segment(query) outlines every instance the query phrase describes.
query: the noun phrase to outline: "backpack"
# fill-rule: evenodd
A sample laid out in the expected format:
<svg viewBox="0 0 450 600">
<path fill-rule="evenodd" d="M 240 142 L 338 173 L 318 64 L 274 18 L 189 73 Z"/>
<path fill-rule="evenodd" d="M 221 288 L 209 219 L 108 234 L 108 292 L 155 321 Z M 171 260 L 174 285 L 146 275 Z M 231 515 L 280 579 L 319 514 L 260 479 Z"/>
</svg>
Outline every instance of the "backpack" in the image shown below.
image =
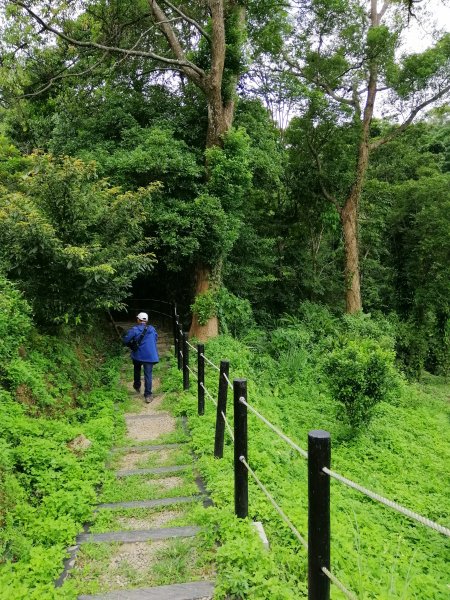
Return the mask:
<svg viewBox="0 0 450 600">
<path fill-rule="evenodd" d="M 139 348 L 146 333 L 148 329 L 148 324 L 144 329 L 143 331 L 138 338 L 134 337 L 125 345 L 133 352 L 136 352 Z"/>
</svg>

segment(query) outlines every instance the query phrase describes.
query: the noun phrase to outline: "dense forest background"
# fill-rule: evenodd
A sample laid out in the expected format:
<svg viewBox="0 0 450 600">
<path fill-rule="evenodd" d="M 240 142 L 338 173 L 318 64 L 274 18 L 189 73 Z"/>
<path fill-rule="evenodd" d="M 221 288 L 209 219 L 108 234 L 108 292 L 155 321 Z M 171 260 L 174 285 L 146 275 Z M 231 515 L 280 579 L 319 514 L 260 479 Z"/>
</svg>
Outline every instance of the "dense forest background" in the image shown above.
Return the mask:
<svg viewBox="0 0 450 600">
<path fill-rule="evenodd" d="M 59 598 L 53 587 L 68 546 L 92 511 L 106 455 L 121 424 L 113 406 L 123 394 L 118 381 L 121 348 L 104 331 L 108 312 L 124 309 L 129 298 L 157 298 L 175 302 L 192 339 L 209 340 L 208 351 L 217 362 L 226 354 L 250 381 L 257 382 L 262 411 L 293 436 L 319 426 L 331 430 L 338 462 L 363 480 L 369 463 L 379 475 L 383 490 L 432 518 L 445 523 L 445 474 L 450 356 L 450 33 L 435 30 L 427 50 L 414 53 L 403 43 L 413 21 L 427 23 L 426 4 L 353 0 L 200 0 L 191 2 L 143 0 L 52 1 L 2 0 L 0 23 L 0 585 L 6 598 Z M 351 504 L 337 493 L 336 513 L 351 515 L 339 532 L 336 554 L 339 569 L 356 548 L 354 525 L 369 532 L 365 545 L 373 575 L 359 572 L 360 597 L 440 598 L 447 592 L 445 543 L 412 530 L 403 538 L 402 524 L 387 520 L 389 543 L 384 526 L 363 501 Z M 305 586 L 305 564 L 293 548 L 289 534 L 272 527 L 275 560 L 249 551 L 230 515 L 221 550 L 224 572 L 221 593 L 254 598 L 294 598 Z M 288 504 L 300 473 L 281 449 L 273 463 L 265 455 L 271 441 L 255 432 L 255 460 L 269 478 L 282 462 L 288 474 L 278 490 Z M 204 473 L 219 510 L 229 489 L 220 466 L 205 459 Z M 73 457 L 66 445 L 81 432 L 93 441 L 93 452 Z M 207 425 L 191 414 L 195 448 L 201 454 Z M 411 486 L 396 479 L 405 463 L 415 468 Z M 385 574 L 386 548 L 399 559 L 391 573 Z M 268 510 L 258 504 L 252 517 L 269 521 Z M 250 568 L 248 555 L 262 566 L 258 575 Z M 300 523 L 305 508 L 292 503 Z M 178 383 L 175 369 L 166 385 Z"/>
<path fill-rule="evenodd" d="M 299 6 L 267 3 L 211 3 L 211 7 L 164 4 L 168 21 L 154 26 L 159 4 L 102 3 L 65 7 L 6 2 L 3 37 L 1 137 L 1 260 L 3 272 L 25 293 L 39 322 L 81 321 L 99 310 L 118 307 L 131 294 L 177 300 L 187 321 L 195 298 L 192 334 L 211 335 L 200 328 L 219 315 L 222 327 L 246 328 L 245 318 L 267 326 L 282 314 L 296 314 L 304 300 L 328 306 L 335 313 L 363 311 L 383 315 L 395 322 L 399 355 L 407 370 L 417 375 L 424 366 L 436 374 L 449 371 L 449 216 L 450 123 L 447 103 L 449 38 L 445 33 L 423 54 L 406 54 L 401 44 L 412 15 L 407 5 L 389 5 L 316 2 Z"/>
</svg>

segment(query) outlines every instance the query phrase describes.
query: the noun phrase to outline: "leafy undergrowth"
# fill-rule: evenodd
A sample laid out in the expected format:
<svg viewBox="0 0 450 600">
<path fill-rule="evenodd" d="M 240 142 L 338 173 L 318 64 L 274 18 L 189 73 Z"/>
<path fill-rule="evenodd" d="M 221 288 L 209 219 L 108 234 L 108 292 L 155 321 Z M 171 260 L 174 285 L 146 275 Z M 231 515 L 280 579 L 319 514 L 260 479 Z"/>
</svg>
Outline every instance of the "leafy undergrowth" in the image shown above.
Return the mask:
<svg viewBox="0 0 450 600">
<path fill-rule="evenodd" d="M 103 480 L 104 466 L 109 449 L 123 434 L 121 411 L 116 409 L 125 396 L 117 380 L 122 350 L 100 323 L 94 329 L 84 328 L 82 333 L 68 327 L 44 334 L 37 331 L 28 316 L 23 300 L 9 293 L 11 315 L 20 313 L 17 331 L 5 326 L 2 344 L 3 359 L 0 372 L 0 598 L 7 600 L 32 599 L 51 599 L 60 597 L 60 592 L 54 589 L 54 582 L 61 573 L 67 550 L 90 516 Z"/>
<path fill-rule="evenodd" d="M 307 449 L 307 432 L 313 429 L 327 429 L 332 435 L 332 468 L 343 475 L 448 527 L 450 523 L 448 500 L 448 466 L 450 458 L 450 436 L 448 427 L 450 386 L 445 380 L 428 376 L 419 384 L 409 384 L 400 379 L 391 398 L 378 403 L 367 425 L 354 430 L 342 416 L 342 408 L 333 400 L 323 377 L 319 357 L 290 356 L 290 361 L 276 360 L 265 351 L 223 336 L 207 343 L 206 354 L 216 364 L 225 357 L 230 360 L 230 378 L 247 377 L 249 402 L 302 447 Z M 217 554 L 218 572 L 217 598 L 243 598 L 279 600 L 306 598 L 307 561 L 304 549 L 249 476 L 249 516 L 251 520 L 262 521 L 272 549 L 266 554 L 247 522 L 238 521 L 233 515 L 233 447 L 226 431 L 224 459 L 213 459 L 215 408 L 207 397 L 205 416 L 197 417 L 196 384 L 180 398 L 181 376 L 174 364 L 163 384 L 167 392 L 166 401 L 175 411 L 188 413 L 194 451 L 199 457 L 199 465 L 216 506 L 205 519 L 216 532 L 220 547 Z M 450 541 L 444 536 L 403 516 L 332 480 L 332 572 L 361 599 L 441 599 L 450 597 L 448 585 Z M 249 413 L 249 464 L 302 534 L 307 533 L 307 465 L 305 460 Z M 206 386 L 216 396 L 218 372 L 207 366 Z M 334 599 L 345 598 L 333 584 L 330 595 Z M 229 391 L 228 414 L 232 424 L 232 395 Z"/>
</svg>

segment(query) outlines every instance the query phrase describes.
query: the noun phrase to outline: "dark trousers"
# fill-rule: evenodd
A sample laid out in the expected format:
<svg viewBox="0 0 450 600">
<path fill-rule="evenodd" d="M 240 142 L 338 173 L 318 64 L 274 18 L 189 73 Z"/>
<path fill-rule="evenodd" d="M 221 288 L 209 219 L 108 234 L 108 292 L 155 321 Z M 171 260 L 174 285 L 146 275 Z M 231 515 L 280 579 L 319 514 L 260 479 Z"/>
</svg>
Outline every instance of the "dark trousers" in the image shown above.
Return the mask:
<svg viewBox="0 0 450 600">
<path fill-rule="evenodd" d="M 154 363 L 144 362 L 138 361 L 133 359 L 134 371 L 134 385 L 135 389 L 140 389 L 141 385 L 141 365 L 144 369 L 144 396 L 152 395 L 152 371 Z"/>
</svg>

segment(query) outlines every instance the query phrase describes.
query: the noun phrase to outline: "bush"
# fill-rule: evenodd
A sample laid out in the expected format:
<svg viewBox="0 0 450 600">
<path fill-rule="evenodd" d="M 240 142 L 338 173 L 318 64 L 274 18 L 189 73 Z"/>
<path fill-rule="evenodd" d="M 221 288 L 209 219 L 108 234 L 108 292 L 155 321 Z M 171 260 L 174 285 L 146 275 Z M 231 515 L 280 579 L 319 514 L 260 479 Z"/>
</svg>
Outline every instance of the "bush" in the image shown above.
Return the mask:
<svg viewBox="0 0 450 600">
<path fill-rule="evenodd" d="M 30 312 L 30 308 L 28 304 L 22 297 L 20 293 L 4 276 L 0 275 L 0 365 L 3 366 L 5 362 L 16 356 L 19 348 L 24 341 L 31 327 Z"/>
<path fill-rule="evenodd" d="M 228 291 L 226 288 L 222 287 L 218 293 L 217 302 L 217 313 L 220 323 L 221 333 L 233 335 L 235 337 L 242 337 L 254 324 L 254 320 L 252 308 L 250 302 L 246 299 L 242 299 Z"/>
<path fill-rule="evenodd" d="M 335 350 L 325 359 L 324 367 L 331 393 L 334 399 L 342 404 L 346 416 L 350 424 L 356 428 L 368 423 L 372 415 L 374 407 L 381 401 L 387 401 L 392 393 L 398 387 L 398 380 L 394 366 L 395 353 L 383 348 L 374 340 L 364 339 L 359 341 L 351 340 L 347 341 L 341 348 Z"/>
</svg>

